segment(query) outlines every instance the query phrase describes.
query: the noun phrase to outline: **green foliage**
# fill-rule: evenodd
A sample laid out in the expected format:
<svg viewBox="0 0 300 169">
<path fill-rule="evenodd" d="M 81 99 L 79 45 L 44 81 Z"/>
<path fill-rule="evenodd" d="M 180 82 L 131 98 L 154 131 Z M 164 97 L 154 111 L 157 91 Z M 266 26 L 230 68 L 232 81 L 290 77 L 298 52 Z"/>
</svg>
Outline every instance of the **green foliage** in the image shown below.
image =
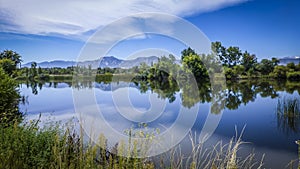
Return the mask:
<svg viewBox="0 0 300 169">
<path fill-rule="evenodd" d="M 2 59 L 0 59 L 0 68 L 2 68 L 8 75 L 12 75 L 13 73 L 16 69 L 15 63 L 11 60 L 6 58 Z"/>
<path fill-rule="evenodd" d="M 245 73 L 245 67 L 242 65 L 237 65 L 233 67 L 234 70 L 237 75 L 241 75 Z"/>
<path fill-rule="evenodd" d="M 168 56 L 170 57 L 163 56 L 160 58 L 159 59 L 157 63 L 156 63 L 151 67 L 147 70 L 142 70 L 143 76 L 144 77 L 151 80 L 157 80 L 163 82 L 167 82 L 169 79 L 176 78 L 178 74 L 180 68 L 179 65 L 175 64 L 174 65 L 175 59 L 175 57 L 171 55 Z M 148 74 L 147 75 L 147 76 L 144 75 Z"/>
<path fill-rule="evenodd" d="M 219 58 L 223 65 L 224 66 L 226 66 L 230 68 L 240 63 L 241 61 L 241 57 L 243 54 L 239 48 L 237 47 L 230 46 L 230 47 L 226 49 L 224 46 L 222 46 L 221 42 L 213 42 L 212 45 L 212 50 Z"/>
<path fill-rule="evenodd" d="M 17 53 L 11 50 L 5 50 L 0 53 L 0 68 L 2 68 L 8 75 L 12 76 L 14 74 L 18 64 L 21 64 L 21 56 Z"/>
<path fill-rule="evenodd" d="M 223 46 L 222 46 L 221 42 L 217 42 L 219 41 L 215 42 L 212 42 L 212 46 L 211 44 L 212 47 L 211 47 L 214 54 L 219 58 L 223 65 L 224 66 L 228 66 L 228 61 L 227 57 L 226 48 Z"/>
<path fill-rule="evenodd" d="M 238 75 L 237 73 L 236 70 L 226 67 L 224 67 L 224 72 L 226 79 L 235 79 L 239 76 Z"/>
<path fill-rule="evenodd" d="M 227 49 L 227 53 L 226 58 L 228 61 L 228 66 L 231 67 L 235 66 L 240 63 L 240 58 L 241 60 L 242 53 L 238 47 L 233 47 L 231 46 Z"/>
<path fill-rule="evenodd" d="M 216 75 L 216 73 L 222 73 L 223 69 L 222 70 L 222 66 L 218 58 L 212 53 L 210 54 L 204 54 L 200 55 L 200 58 L 201 60 L 204 64 L 206 68 L 207 70 L 208 68 L 208 73 L 210 77 L 210 78 Z"/>
<path fill-rule="evenodd" d="M 205 67 L 205 66 L 201 60 L 199 55 L 194 54 L 190 54 L 190 55 L 184 57 L 182 61 L 183 68 L 185 71 L 193 73 L 194 77 L 197 79 L 204 79 L 208 78 L 208 73 L 206 68 Z"/>
<path fill-rule="evenodd" d="M 18 121 L 21 119 L 22 115 L 19 111 L 18 106 L 20 96 L 17 90 L 17 85 L 15 81 L 10 77 L 0 68 L 0 129 L 1 127 L 2 126 L 6 126 L 10 125 L 16 121 Z"/>
<path fill-rule="evenodd" d="M 29 73 L 29 77 L 32 81 L 38 74 L 36 68 L 37 67 L 37 63 L 36 62 L 32 62 L 31 64 L 30 75 Z"/>
<path fill-rule="evenodd" d="M 290 64 L 289 62 L 286 66 L 288 69 L 294 71 L 296 69 L 296 65 L 292 62 Z"/>
<path fill-rule="evenodd" d="M 263 59 L 261 61 L 257 66 L 258 71 L 262 73 L 261 74 L 265 75 L 269 75 L 272 71 L 273 73 L 274 67 L 275 69 L 276 64 L 273 64 L 275 63 L 271 61 L 273 60 Z"/>
<path fill-rule="evenodd" d="M 287 79 L 292 80 L 300 80 L 300 72 L 287 72 Z"/>
<path fill-rule="evenodd" d="M 286 79 L 287 77 L 287 71 L 288 71 L 286 67 L 281 65 L 282 66 L 275 66 L 274 70 L 272 74 L 273 77 L 280 79 Z"/>
<path fill-rule="evenodd" d="M 189 47 L 188 48 L 183 50 L 181 53 L 181 60 L 183 60 L 185 56 L 193 55 L 197 55 L 197 54 L 194 50 Z"/>
<path fill-rule="evenodd" d="M 247 72 L 257 64 L 257 59 L 255 55 L 253 53 L 252 55 L 246 51 L 246 52 L 242 54 L 242 58 L 241 65 L 243 65 L 245 69 L 246 73 Z"/>
<path fill-rule="evenodd" d="M 17 52 L 10 50 L 4 50 L 4 51 L 0 53 L 0 59 L 9 59 L 14 62 L 15 67 L 22 62 L 21 57 Z"/>
</svg>

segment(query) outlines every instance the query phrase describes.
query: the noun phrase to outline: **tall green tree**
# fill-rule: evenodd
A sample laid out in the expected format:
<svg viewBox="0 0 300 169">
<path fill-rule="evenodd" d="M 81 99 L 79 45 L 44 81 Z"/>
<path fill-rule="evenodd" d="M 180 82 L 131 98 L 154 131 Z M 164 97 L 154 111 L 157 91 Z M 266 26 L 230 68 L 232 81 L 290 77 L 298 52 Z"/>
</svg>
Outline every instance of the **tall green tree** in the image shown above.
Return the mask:
<svg viewBox="0 0 300 169">
<path fill-rule="evenodd" d="M 282 65 L 278 66 L 275 66 L 273 73 L 273 76 L 276 78 L 281 79 L 285 79 L 287 78 L 287 74 L 288 68 Z"/>
<path fill-rule="evenodd" d="M 269 75 L 274 70 L 275 66 L 277 66 L 279 61 L 275 58 L 270 59 L 272 60 L 266 59 L 262 59 L 260 63 L 258 64 L 257 68 L 260 73 L 261 71 L 261 74 L 265 75 Z"/>
<path fill-rule="evenodd" d="M 223 46 L 222 46 L 221 42 L 217 42 L 219 41 L 215 42 L 212 42 L 211 48 L 213 52 L 219 59 L 222 63 L 224 65 L 228 65 L 228 60 L 225 58 L 227 57 L 226 48 Z"/>
<path fill-rule="evenodd" d="M 21 57 L 17 52 L 10 50 L 4 50 L 4 51 L 0 53 L 0 59 L 9 59 L 13 61 L 15 66 L 17 66 L 19 63 L 21 68 L 21 61 L 22 63 Z"/>
<path fill-rule="evenodd" d="M 189 47 L 188 48 L 183 50 L 181 53 L 181 60 L 183 60 L 185 56 L 194 55 L 198 54 L 195 52 L 196 51 Z"/>
<path fill-rule="evenodd" d="M 37 71 L 36 66 L 37 68 L 37 63 L 36 62 L 32 62 L 31 65 L 30 74 L 30 78 L 32 78 L 32 79 L 37 76 Z"/>
<path fill-rule="evenodd" d="M 222 46 L 221 42 L 213 42 L 211 46 L 212 50 L 219 58 L 223 65 L 231 68 L 240 63 L 242 54 L 241 50 L 237 47 L 230 46 L 230 47 L 226 49 L 224 46 Z"/>
<path fill-rule="evenodd" d="M 253 54 L 251 54 L 246 51 L 242 54 L 241 66 L 242 65 L 243 65 L 245 69 L 246 73 L 247 72 L 257 64 L 257 59 L 255 55 Z"/>
<path fill-rule="evenodd" d="M 191 54 L 189 55 L 184 57 L 182 61 L 183 66 L 184 70 L 188 70 L 192 72 L 190 73 L 193 73 L 196 79 L 203 79 L 208 78 L 208 74 L 207 69 L 206 69 L 204 64 L 200 58 L 200 56 L 195 54 Z"/>
<path fill-rule="evenodd" d="M 228 65 L 229 67 L 233 67 L 239 64 L 241 59 L 242 54 L 241 50 L 237 47 L 233 47 L 231 46 L 227 49 L 227 53 L 226 58 L 228 61 Z"/>
</svg>

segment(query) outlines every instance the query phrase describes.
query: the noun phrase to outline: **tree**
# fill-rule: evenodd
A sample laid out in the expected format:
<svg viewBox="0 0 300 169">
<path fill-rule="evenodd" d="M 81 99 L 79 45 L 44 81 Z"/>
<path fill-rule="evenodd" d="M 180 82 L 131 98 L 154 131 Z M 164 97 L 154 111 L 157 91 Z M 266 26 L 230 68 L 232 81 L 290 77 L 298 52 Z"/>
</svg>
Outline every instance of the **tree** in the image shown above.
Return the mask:
<svg viewBox="0 0 300 169">
<path fill-rule="evenodd" d="M 288 69 L 294 71 L 296 69 L 296 65 L 292 62 L 290 63 L 289 63 L 286 65 Z"/>
<path fill-rule="evenodd" d="M 187 56 L 184 56 L 184 59 L 182 60 L 183 68 L 186 70 L 190 70 L 194 75 L 196 79 L 203 79 L 208 78 L 208 74 L 207 70 L 204 65 L 199 56 L 200 55 L 191 54 Z"/>
<path fill-rule="evenodd" d="M 221 42 L 213 42 L 211 46 L 212 50 L 219 58 L 223 65 L 224 66 L 230 67 L 230 68 L 240 63 L 241 58 L 242 54 L 241 50 L 237 47 L 233 47 L 231 46 L 227 49 L 223 46 L 222 46 Z"/>
<path fill-rule="evenodd" d="M 274 67 L 278 65 L 280 61 L 276 58 L 273 57 L 271 60 Z"/>
<path fill-rule="evenodd" d="M 179 66 L 180 65 L 174 64 L 174 63 L 176 59 L 174 59 L 176 58 L 172 55 L 167 56 L 169 57 L 163 56 L 157 60 L 159 61 L 153 65 L 147 72 L 148 73 L 147 78 L 150 79 L 162 80 L 166 81 L 170 78 L 175 78 L 172 76 L 176 76 L 178 72 Z"/>
<path fill-rule="evenodd" d="M 224 70 L 224 72 L 226 79 L 236 79 L 238 76 L 237 72 L 233 69 L 231 68 L 225 67 Z"/>
<path fill-rule="evenodd" d="M 246 72 L 248 72 L 250 68 L 254 67 L 257 62 L 257 59 L 255 55 L 253 54 L 251 54 L 246 51 L 242 54 L 241 66 L 242 65 L 243 65 L 245 69 Z"/>
<path fill-rule="evenodd" d="M 276 61 L 274 60 L 262 59 L 260 63 L 257 67 L 258 70 L 261 74 L 266 75 L 271 74 L 269 73 L 273 72 L 274 68 L 276 65 Z"/>
<path fill-rule="evenodd" d="M 275 66 L 273 73 L 273 75 L 275 78 L 282 79 L 286 79 L 287 77 L 287 68 L 286 67 L 281 65 L 282 66 Z"/>
<path fill-rule="evenodd" d="M 37 69 L 36 71 L 37 63 L 36 62 L 32 62 L 31 65 L 30 74 L 30 78 L 33 78 L 37 76 Z"/>
<path fill-rule="evenodd" d="M 182 61 L 184 57 L 187 56 L 192 55 L 196 55 L 197 54 L 194 50 L 189 47 L 188 48 L 183 50 L 181 53 L 181 59 Z"/>
<path fill-rule="evenodd" d="M 231 46 L 227 49 L 227 53 L 226 58 L 228 61 L 228 66 L 231 67 L 235 66 L 240 63 L 240 61 L 242 54 L 241 50 L 237 47 L 233 47 Z"/>
<path fill-rule="evenodd" d="M 10 50 L 4 50 L 4 51 L 0 53 L 0 59 L 9 59 L 13 61 L 15 66 L 15 67 L 19 64 L 21 64 L 22 60 L 21 61 L 21 57 L 17 52 Z M 20 66 L 21 68 L 21 65 Z"/>
<path fill-rule="evenodd" d="M 237 65 L 233 67 L 234 72 L 235 70 L 236 75 L 241 75 L 245 73 L 245 67 L 242 65 Z"/>
<path fill-rule="evenodd" d="M 215 42 L 212 42 L 211 48 L 214 54 L 217 56 L 224 66 L 226 66 L 228 64 L 227 61 L 226 56 L 227 58 L 226 49 L 224 46 L 222 46 L 221 42 L 217 42 L 219 41 Z"/>
</svg>

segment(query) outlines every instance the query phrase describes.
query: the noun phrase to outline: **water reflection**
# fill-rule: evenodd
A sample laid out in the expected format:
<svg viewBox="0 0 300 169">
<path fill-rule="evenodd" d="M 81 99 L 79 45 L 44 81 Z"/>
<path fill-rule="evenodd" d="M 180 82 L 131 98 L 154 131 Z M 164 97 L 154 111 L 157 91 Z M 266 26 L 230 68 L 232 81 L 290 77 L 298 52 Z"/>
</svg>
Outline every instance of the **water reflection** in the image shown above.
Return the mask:
<svg viewBox="0 0 300 169">
<path fill-rule="evenodd" d="M 80 80 L 76 81 L 66 81 L 62 82 L 58 81 L 47 82 L 43 81 L 35 82 L 36 81 L 31 82 L 27 81 L 22 83 L 26 85 L 26 87 L 31 89 L 33 95 L 37 95 L 44 88 L 62 88 L 87 89 L 95 88 L 104 91 L 108 91 L 112 90 L 112 84 L 117 83 L 118 88 L 126 87 L 137 88 L 142 94 L 150 91 L 157 94 L 157 97 L 163 100 L 168 100 L 170 104 L 179 98 L 181 105 L 187 108 L 193 107 L 196 103 L 211 103 L 219 105 L 217 106 L 212 106 L 211 113 L 218 114 L 224 109 L 233 110 L 237 110 L 242 105 L 246 105 L 251 102 L 255 102 L 258 96 L 265 98 L 269 97 L 272 99 L 280 99 L 280 93 L 285 92 L 291 94 L 296 94 L 299 99 L 300 88 L 300 84 L 296 82 L 284 81 L 260 80 L 227 81 L 225 86 L 217 83 L 213 86 L 217 89 L 212 90 L 210 82 L 202 82 L 197 85 L 198 92 L 193 91 L 193 87 L 189 85 L 180 85 L 175 81 L 171 80 L 163 81 L 142 81 L 134 80 L 126 82 L 127 81 L 118 81 L 114 82 L 110 81 L 96 81 L 98 82 Z M 292 114 L 277 110 L 277 126 L 287 133 L 292 132 L 300 133 L 300 118 L 299 114 Z M 286 104 L 279 101 L 277 107 L 279 107 Z M 26 103 L 26 96 L 22 96 L 23 103 Z M 212 99 L 218 99 L 213 102 Z"/>
<path fill-rule="evenodd" d="M 208 103 L 212 101 L 212 98 L 224 98 L 220 101 L 223 109 L 235 110 L 239 108 L 242 104 L 246 105 L 250 102 L 254 102 L 258 95 L 264 98 L 269 97 L 273 99 L 279 97 L 279 93 L 284 91 L 288 93 L 292 94 L 296 91 L 300 92 L 300 84 L 295 82 L 279 81 L 273 81 L 245 80 L 243 81 L 228 81 L 226 84 L 226 88 L 220 84 L 219 88 L 224 88 L 221 90 L 214 90 L 220 92 L 212 93 L 211 86 L 209 82 L 198 83 L 199 97 L 194 96 L 195 92 L 189 90 L 190 86 L 187 85 L 179 87 L 176 82 L 172 81 L 162 83 L 154 81 L 146 82 L 144 81 L 135 83 L 140 89 L 142 93 L 150 89 L 152 91 L 158 94 L 162 98 L 167 98 L 171 102 L 175 100 L 175 94 L 181 90 L 180 98 L 184 107 L 191 107 L 198 102 L 203 103 L 207 102 Z M 215 114 L 219 111 L 214 111 Z"/>
<path fill-rule="evenodd" d="M 76 81 L 66 81 L 62 82 L 58 81 L 47 82 L 43 81 L 25 81 L 26 87 L 31 89 L 33 94 L 37 95 L 39 90 L 43 90 L 43 87 L 52 88 L 69 88 L 71 87 L 77 89 L 92 88 L 96 88 L 107 91 L 111 90 L 111 83 L 118 83 L 118 87 L 123 87 L 120 84 L 124 83 L 124 87 L 129 86 L 126 84 L 130 83 L 130 87 L 138 88 L 141 93 L 145 93 L 149 90 L 155 93 L 157 93 L 159 98 L 164 99 L 168 99 L 170 103 L 174 102 L 177 98 L 176 97 L 176 93 L 180 93 L 181 104 L 186 107 L 191 107 L 198 103 L 208 103 L 212 102 L 212 98 L 223 98 L 223 100 L 218 100 L 224 104 L 222 104 L 224 109 L 235 110 L 239 108 L 242 104 L 245 105 L 250 102 L 254 102 L 258 95 L 264 98 L 269 97 L 273 99 L 279 97 L 279 92 L 285 92 L 292 94 L 297 91 L 300 94 L 300 84 L 296 82 L 282 81 L 268 81 L 254 80 L 232 81 L 227 81 L 226 86 L 218 86 L 222 90 L 214 90 L 218 93 L 212 93 L 210 82 L 204 82 L 198 83 L 198 90 L 199 96 L 195 96 L 196 92 L 192 91 L 193 87 L 187 85 L 179 86 L 176 81 L 135 81 L 129 82 L 119 81 L 115 82 L 109 81 L 100 81 L 96 82 L 90 81 Z"/>
<path fill-rule="evenodd" d="M 146 110 L 150 107 L 147 95 L 150 93 L 154 93 L 156 97 L 162 100 L 166 100 L 166 110 L 161 117 L 154 122 L 148 124 L 150 128 L 157 128 L 158 124 L 162 124 L 167 127 L 171 126 L 177 118 L 178 113 L 176 114 L 181 105 L 188 108 L 200 102 L 200 110 L 192 131 L 200 132 L 207 116 L 206 111 L 217 115 L 224 110 L 221 121 L 215 133 L 223 139 L 234 137 L 234 126 L 241 128 L 247 125 L 243 139 L 252 143 L 256 146 L 256 150 L 263 147 L 262 155 L 268 149 L 271 162 L 278 161 L 279 164 L 282 158 L 288 156 L 284 153 L 291 155 L 285 160 L 289 160 L 297 156 L 297 146 L 294 141 L 299 139 L 300 127 L 300 114 L 280 112 L 276 110 L 283 104 L 286 96 L 300 100 L 299 94 L 300 90 L 300 84 L 296 82 L 264 80 L 253 80 L 227 81 L 226 85 L 216 82 L 213 86 L 208 82 L 199 82 L 197 87 L 199 96 L 195 96 L 195 91 L 174 81 L 141 81 L 135 80 L 129 81 L 98 81 L 81 80 L 76 81 L 28 82 L 20 82 L 20 87 L 21 93 L 25 96 L 21 99 L 29 105 L 21 105 L 22 110 L 27 111 L 32 118 L 37 116 L 41 112 L 44 116 L 48 113 L 57 120 L 62 120 L 74 117 L 74 107 L 72 95 L 72 89 L 79 90 L 86 90 L 95 89 L 97 99 L 97 103 L 102 109 L 103 115 L 113 128 L 121 132 L 125 129 L 132 127 L 132 123 L 122 117 L 115 108 L 111 94 L 112 86 L 118 86 L 112 90 L 125 87 L 129 87 L 132 95 L 131 96 L 134 107 L 142 110 Z M 216 104 L 219 106 L 212 106 L 209 104 Z M 164 126 L 160 130 L 164 132 Z M 90 105 L 84 104 L 87 108 Z"/>
</svg>

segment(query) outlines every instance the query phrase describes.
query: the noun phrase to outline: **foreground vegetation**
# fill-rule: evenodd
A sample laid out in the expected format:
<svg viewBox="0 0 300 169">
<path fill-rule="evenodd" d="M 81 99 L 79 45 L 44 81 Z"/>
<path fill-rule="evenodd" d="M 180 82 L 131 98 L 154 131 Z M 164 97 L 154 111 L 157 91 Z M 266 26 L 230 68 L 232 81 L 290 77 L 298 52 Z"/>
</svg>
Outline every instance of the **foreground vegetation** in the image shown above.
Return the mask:
<svg viewBox="0 0 300 169">
<path fill-rule="evenodd" d="M 81 135 L 72 128 L 60 128 L 56 125 L 43 128 L 38 128 L 38 121 L 33 121 L 26 124 L 17 124 L 4 128 L 0 128 L 2 136 L 0 139 L 0 168 L 77 168 L 127 168 L 138 169 L 145 168 L 149 169 L 156 168 L 188 168 L 192 169 L 199 168 L 207 169 L 224 168 L 234 169 L 237 168 L 261 168 L 263 165 L 262 161 L 256 160 L 254 154 L 250 154 L 243 158 L 239 158 L 237 154 L 241 144 L 243 143 L 240 138 L 233 139 L 227 144 L 223 144 L 219 141 L 214 147 L 207 149 L 201 144 L 198 143 L 196 138 L 191 135 L 192 152 L 187 156 L 183 156 L 180 151 L 179 147 L 173 149 L 167 153 L 155 157 L 147 158 L 135 158 L 135 154 L 129 153 L 128 157 L 117 156 L 122 146 L 110 147 L 106 147 L 106 142 L 105 138 L 99 138 L 99 142 L 96 144 L 90 141 L 84 141 L 82 133 Z"/>
</svg>

